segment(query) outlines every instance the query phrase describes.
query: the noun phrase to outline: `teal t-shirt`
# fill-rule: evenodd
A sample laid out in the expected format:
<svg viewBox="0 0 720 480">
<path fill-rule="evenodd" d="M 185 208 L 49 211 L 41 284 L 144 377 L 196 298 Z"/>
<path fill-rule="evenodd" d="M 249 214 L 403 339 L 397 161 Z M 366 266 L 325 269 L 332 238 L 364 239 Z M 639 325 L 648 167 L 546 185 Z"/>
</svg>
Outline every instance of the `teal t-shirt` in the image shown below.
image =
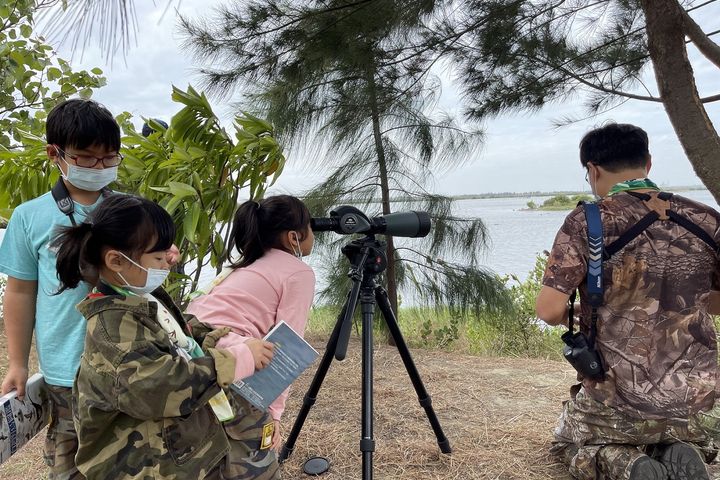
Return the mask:
<svg viewBox="0 0 720 480">
<path fill-rule="evenodd" d="M 21 280 L 37 280 L 38 286 L 35 320 L 35 340 L 41 372 L 49 385 L 72 387 L 84 344 L 86 321 L 75 307 L 89 293 L 89 287 L 82 282 L 76 289 L 67 290 L 58 295 L 52 295 L 60 289 L 56 271 L 56 254 L 49 246 L 57 226 L 71 226 L 70 218 L 58 209 L 50 192 L 17 207 L 11 216 L 0 247 L 0 272 Z M 101 202 L 102 196 L 94 205 L 84 206 L 75 202 L 74 219 L 79 223 Z"/>
</svg>

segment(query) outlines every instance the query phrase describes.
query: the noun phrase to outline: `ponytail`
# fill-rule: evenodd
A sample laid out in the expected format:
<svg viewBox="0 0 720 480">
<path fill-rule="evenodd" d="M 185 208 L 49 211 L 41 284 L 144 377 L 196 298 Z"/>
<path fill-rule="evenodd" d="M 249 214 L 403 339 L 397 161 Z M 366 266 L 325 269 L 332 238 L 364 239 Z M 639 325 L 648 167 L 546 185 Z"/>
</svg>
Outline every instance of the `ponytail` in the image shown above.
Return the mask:
<svg viewBox="0 0 720 480">
<path fill-rule="evenodd" d="M 87 257 L 87 245 L 92 239 L 92 223 L 84 222 L 76 226 L 66 227 L 61 227 L 57 236 L 51 246 L 54 248 L 58 248 L 56 265 L 57 275 L 61 284 L 60 288 L 56 294 L 59 294 L 68 289 L 76 288 L 80 282 L 84 280 L 94 284 L 97 278 L 85 278 L 83 274 L 84 266 L 88 266 Z"/>
<path fill-rule="evenodd" d="M 301 241 L 304 239 L 311 220 L 309 211 L 302 201 L 295 197 L 287 195 L 278 195 L 265 198 L 259 202 L 249 201 L 242 203 L 234 215 L 233 225 L 227 249 L 228 253 L 233 244 L 241 256 L 240 260 L 231 263 L 231 268 L 242 268 L 250 265 L 262 256 L 271 248 L 278 248 L 283 249 L 280 238 L 282 233 L 288 231 L 297 231 Z"/>
<path fill-rule="evenodd" d="M 241 253 L 242 257 L 239 261 L 230 263 L 233 268 L 242 268 L 248 266 L 261 257 L 265 251 L 260 233 L 260 204 L 255 201 L 249 201 L 240 205 L 235 214 L 232 230 L 229 239 L 230 245 L 234 244 L 237 250 Z"/>
</svg>

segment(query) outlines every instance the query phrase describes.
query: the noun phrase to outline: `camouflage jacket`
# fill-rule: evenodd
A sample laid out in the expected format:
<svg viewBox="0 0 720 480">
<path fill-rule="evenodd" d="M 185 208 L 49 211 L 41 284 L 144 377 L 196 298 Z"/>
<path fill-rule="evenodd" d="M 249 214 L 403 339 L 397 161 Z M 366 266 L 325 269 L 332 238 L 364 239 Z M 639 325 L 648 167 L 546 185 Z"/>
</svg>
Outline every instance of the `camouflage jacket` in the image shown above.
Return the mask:
<svg viewBox="0 0 720 480">
<path fill-rule="evenodd" d="M 591 398 L 637 418 L 685 418 L 699 411 L 711 409 L 715 402 L 717 385 L 717 343 L 713 321 L 708 312 L 709 291 L 720 289 L 720 262 L 717 254 L 707 244 L 671 220 L 658 220 L 603 264 L 604 304 L 599 310 L 597 345 L 607 369 L 605 381 L 583 380 L 583 386 Z M 583 209 L 578 207 L 568 215 L 555 240 L 542 283 L 568 295 L 579 286 L 581 300 L 580 329 L 588 333 L 591 309 L 587 303 L 586 278 L 588 252 L 587 227 Z M 650 211 L 642 200 L 625 192 L 604 198 L 599 204 L 602 219 L 604 244 L 608 245 Z M 670 209 L 695 222 L 720 244 L 720 213 L 704 205 L 674 194 L 670 201 Z"/>
<path fill-rule="evenodd" d="M 233 381 L 235 360 L 227 351 L 205 347 L 208 356 L 187 360 L 178 355 L 169 337 L 156 320 L 157 304 L 140 297 L 115 295 L 84 299 L 77 308 L 87 319 L 87 332 L 84 351 L 74 386 L 74 414 L 79 443 L 76 461 L 78 468 L 89 480 L 138 479 L 200 479 L 225 456 L 229 449 L 228 437 L 208 405 L 209 399 Z M 152 293 L 169 308 L 184 329 L 189 329 L 183 316 L 164 292 L 157 290 Z M 193 334 L 199 344 L 212 337 L 209 328 L 192 318 Z"/>
</svg>

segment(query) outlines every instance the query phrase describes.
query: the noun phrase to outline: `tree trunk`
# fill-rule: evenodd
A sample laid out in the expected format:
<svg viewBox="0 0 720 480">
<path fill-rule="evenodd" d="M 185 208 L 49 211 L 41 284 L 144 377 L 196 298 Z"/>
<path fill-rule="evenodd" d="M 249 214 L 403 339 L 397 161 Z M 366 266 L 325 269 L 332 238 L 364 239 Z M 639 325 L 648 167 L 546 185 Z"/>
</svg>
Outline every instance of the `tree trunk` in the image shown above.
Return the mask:
<svg viewBox="0 0 720 480">
<path fill-rule="evenodd" d="M 645 14 L 649 53 L 654 67 L 657 84 L 665 109 L 682 146 L 696 173 L 717 201 L 720 202 L 720 139 L 700 100 L 696 86 L 692 66 L 688 60 L 683 29 L 683 13 L 677 0 L 640 0 Z"/>
<path fill-rule="evenodd" d="M 387 165 L 381 134 L 379 114 L 376 95 L 374 75 L 369 74 L 367 79 L 369 90 L 372 121 L 373 135 L 378 162 L 381 188 L 381 197 L 383 214 L 387 214 L 391 213 L 389 183 Z M 387 284 L 387 290 L 390 304 L 395 315 L 397 316 L 398 309 L 397 288 L 395 252 L 393 240 L 392 236 L 386 236 L 387 248 L 387 268 L 386 272 Z"/>
</svg>

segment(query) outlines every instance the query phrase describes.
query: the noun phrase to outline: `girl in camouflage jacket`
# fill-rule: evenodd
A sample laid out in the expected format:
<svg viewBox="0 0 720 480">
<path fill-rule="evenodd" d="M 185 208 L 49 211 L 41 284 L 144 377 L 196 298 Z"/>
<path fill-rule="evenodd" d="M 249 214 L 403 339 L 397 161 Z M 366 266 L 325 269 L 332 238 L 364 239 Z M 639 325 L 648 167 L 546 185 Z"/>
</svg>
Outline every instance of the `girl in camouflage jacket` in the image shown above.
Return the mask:
<svg viewBox="0 0 720 480">
<path fill-rule="evenodd" d="M 232 432 L 237 429 L 247 430 L 247 411 L 232 398 L 228 399 L 223 390 L 238 377 L 239 365 L 233 348 L 216 348 L 215 342 L 229 329 L 213 329 L 190 316 L 184 316 L 161 287 L 169 268 L 165 253 L 174 240 L 175 230 L 171 217 L 153 201 L 126 195 L 114 195 L 104 199 L 87 222 L 62 230 L 53 245 L 58 249 L 57 268 L 62 290 L 76 287 L 82 280 L 91 283 L 96 289 L 77 308 L 88 321 L 84 352 L 74 386 L 73 411 L 79 442 L 76 459 L 78 470 L 89 479 L 118 480 L 157 478 L 169 479 L 258 478 L 240 461 L 251 454 L 248 444 Z M 265 355 L 259 367 L 266 366 L 272 355 L 272 344 L 262 344 Z M 263 478 L 275 478 L 276 469 Z"/>
</svg>

